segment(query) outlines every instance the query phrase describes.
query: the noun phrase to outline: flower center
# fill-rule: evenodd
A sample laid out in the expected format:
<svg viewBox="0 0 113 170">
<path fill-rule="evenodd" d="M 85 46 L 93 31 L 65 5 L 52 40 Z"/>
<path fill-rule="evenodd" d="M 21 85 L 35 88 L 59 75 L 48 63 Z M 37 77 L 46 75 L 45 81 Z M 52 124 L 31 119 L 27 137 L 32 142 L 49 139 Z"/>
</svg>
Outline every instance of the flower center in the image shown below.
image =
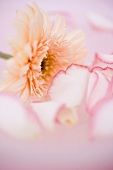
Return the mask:
<svg viewBox="0 0 113 170">
<path fill-rule="evenodd" d="M 41 72 L 44 73 L 45 73 L 45 72 L 47 68 L 47 66 L 49 70 L 49 65 L 48 58 L 44 58 L 42 62 L 41 63 Z"/>
<path fill-rule="evenodd" d="M 42 60 L 41 65 L 41 70 L 42 74 L 46 76 L 49 75 L 50 76 L 54 70 L 55 68 L 55 60 L 52 55 L 51 57 L 49 54 Z"/>
</svg>

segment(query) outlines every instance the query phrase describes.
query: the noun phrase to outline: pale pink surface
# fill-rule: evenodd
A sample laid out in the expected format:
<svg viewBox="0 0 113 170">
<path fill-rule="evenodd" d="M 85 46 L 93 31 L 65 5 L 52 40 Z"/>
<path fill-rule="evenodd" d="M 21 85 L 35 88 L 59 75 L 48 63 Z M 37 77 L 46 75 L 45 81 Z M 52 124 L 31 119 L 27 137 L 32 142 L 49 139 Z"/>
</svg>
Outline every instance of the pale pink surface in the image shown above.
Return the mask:
<svg viewBox="0 0 113 170">
<path fill-rule="evenodd" d="M 13 141 L 6 139 L 1 133 L 0 142 L 0 170 L 17 170 L 15 169 L 24 170 L 45 170 L 56 170 L 61 169 L 65 170 L 80 169 L 87 170 L 91 169 L 98 170 L 102 169 L 108 170 L 113 169 L 113 141 L 106 139 L 101 139 L 92 141 L 88 139 L 90 139 L 88 130 L 89 126 L 86 122 L 87 122 L 87 114 L 85 119 L 84 117 L 83 120 L 76 125 L 71 127 L 58 127 L 54 133 L 47 132 L 42 135 L 42 139 L 34 142 L 21 143 Z M 88 11 L 96 12 L 108 18 L 113 21 L 113 0 L 97 0 L 93 1 L 87 0 L 86 1 L 82 0 L 77 1 L 73 0 L 68 1 L 64 0 L 39 0 L 35 2 L 38 2 L 39 6 L 48 12 L 53 11 L 66 11 L 70 13 L 75 19 L 75 25 L 85 31 L 87 44 L 88 49 L 90 49 L 89 53 L 90 59 L 88 60 L 89 64 L 95 52 L 104 53 L 109 53 L 113 52 L 113 34 L 110 32 L 98 32 L 90 28 L 87 19 L 86 15 Z M 7 37 L 11 35 L 14 31 L 13 28 L 12 23 L 14 19 L 16 10 L 18 9 L 22 9 L 26 1 L 24 0 L 19 1 L 11 0 L 0 0 L 0 20 L 2 24 L 0 26 L 0 50 L 6 52 L 10 51 L 7 44 Z M 27 3 L 32 3 L 32 1 L 28 0 Z"/>
</svg>

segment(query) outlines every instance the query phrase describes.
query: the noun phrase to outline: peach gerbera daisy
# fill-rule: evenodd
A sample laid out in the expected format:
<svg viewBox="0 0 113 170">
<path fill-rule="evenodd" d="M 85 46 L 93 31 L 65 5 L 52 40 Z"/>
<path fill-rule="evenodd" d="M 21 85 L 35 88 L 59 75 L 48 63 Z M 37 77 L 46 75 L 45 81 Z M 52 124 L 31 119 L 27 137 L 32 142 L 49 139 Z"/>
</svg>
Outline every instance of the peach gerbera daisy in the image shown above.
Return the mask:
<svg viewBox="0 0 113 170">
<path fill-rule="evenodd" d="M 8 65 L 4 73 L 4 78 L 0 88 L 1 90 L 10 92 L 10 93 L 19 95 L 24 102 L 32 97 L 32 99 L 36 98 L 37 99 L 46 96 L 48 88 L 52 80 L 56 73 L 60 70 L 65 70 L 70 64 L 75 63 L 82 63 L 87 51 L 84 47 L 84 35 L 80 30 L 76 30 L 71 33 L 66 33 L 65 28 L 66 28 L 64 20 L 61 16 L 57 15 L 56 19 L 54 23 L 50 22 L 49 16 L 42 11 L 34 2 L 32 7 L 26 3 L 25 7 L 26 11 L 17 11 L 15 22 L 14 23 L 18 35 L 10 40 L 10 44 L 12 51 L 13 57 L 8 60 Z"/>
</svg>

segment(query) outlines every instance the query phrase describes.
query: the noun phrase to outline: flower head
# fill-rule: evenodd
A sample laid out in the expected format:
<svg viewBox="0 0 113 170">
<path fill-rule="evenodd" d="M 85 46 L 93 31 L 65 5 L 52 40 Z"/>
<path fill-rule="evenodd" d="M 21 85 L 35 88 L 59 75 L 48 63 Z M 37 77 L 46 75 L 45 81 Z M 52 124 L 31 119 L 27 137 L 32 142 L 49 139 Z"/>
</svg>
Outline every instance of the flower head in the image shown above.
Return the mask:
<svg viewBox="0 0 113 170">
<path fill-rule="evenodd" d="M 65 23 L 62 17 L 58 15 L 55 20 L 54 24 L 51 23 L 49 17 L 40 9 L 38 7 L 34 2 L 32 7 L 26 3 L 25 9 L 26 7 L 26 12 L 22 11 L 17 11 L 17 15 L 14 23 L 17 33 L 17 37 L 10 39 L 10 43 L 12 51 L 14 57 L 11 59 L 9 59 L 7 69 L 5 70 L 4 79 L 0 89 L 2 90 L 11 92 L 13 94 L 18 94 L 25 102 L 29 97 L 34 97 L 38 98 L 46 96 L 46 93 L 50 85 L 52 80 L 56 73 L 60 70 L 65 70 L 70 64 L 75 63 L 82 63 L 85 56 L 87 50 L 84 47 L 84 37 L 82 31 L 76 30 L 70 34 L 65 32 Z"/>
</svg>

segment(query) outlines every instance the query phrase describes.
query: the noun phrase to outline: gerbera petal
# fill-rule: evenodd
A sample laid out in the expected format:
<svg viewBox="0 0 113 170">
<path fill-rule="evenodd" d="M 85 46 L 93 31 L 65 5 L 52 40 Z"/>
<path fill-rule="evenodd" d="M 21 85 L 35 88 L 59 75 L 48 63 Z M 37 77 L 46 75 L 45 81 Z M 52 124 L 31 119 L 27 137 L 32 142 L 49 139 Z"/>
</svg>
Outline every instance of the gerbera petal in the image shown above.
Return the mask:
<svg viewBox="0 0 113 170">
<path fill-rule="evenodd" d="M 110 31 L 112 31 L 113 33 L 113 22 L 102 16 L 98 14 L 94 13 L 89 13 L 88 15 L 88 19 L 91 25 L 95 28 L 99 30 Z"/>
<path fill-rule="evenodd" d="M 23 101 L 23 102 L 27 102 L 26 101 L 29 102 L 29 98 L 30 89 L 29 85 L 30 86 L 29 82 L 27 82 L 22 90 L 20 94 L 20 96 Z M 27 101 L 27 100 L 28 100 L 28 101 Z"/>
<path fill-rule="evenodd" d="M 52 22 L 51 24 L 50 19 L 48 15 L 46 15 L 42 10 L 41 13 L 42 13 L 44 22 L 43 23 L 43 28 L 45 35 L 45 37 L 48 36 L 49 33 L 52 27 Z"/>
<path fill-rule="evenodd" d="M 28 25 L 27 25 L 19 20 L 16 19 L 14 22 L 14 25 L 18 35 L 24 42 L 27 42 L 28 40 L 28 35 L 27 37 L 28 33 Z"/>
<path fill-rule="evenodd" d="M 43 28 L 43 24 L 42 20 L 43 22 L 42 18 L 38 17 L 40 16 L 35 16 L 34 20 L 33 18 L 30 24 L 30 30 L 29 34 L 30 42 L 33 42 L 38 39 L 40 40 L 41 34 L 42 36 Z"/>
<path fill-rule="evenodd" d="M 78 40 L 74 41 L 73 40 L 70 46 L 77 48 L 76 49 L 84 46 L 84 42 L 83 44 L 84 40 L 84 37 L 80 37 Z"/>
<path fill-rule="evenodd" d="M 0 58 L 0 72 L 2 72 L 6 66 L 7 61 L 4 59 Z"/>
<path fill-rule="evenodd" d="M 95 136 L 113 136 L 113 96 L 112 98 L 103 100 L 97 108 L 96 106 L 92 113 L 92 134 Z"/>
<path fill-rule="evenodd" d="M 28 16 L 31 21 L 32 19 L 33 18 L 35 13 L 34 12 L 33 8 L 28 4 L 25 4 L 25 8 Z"/>
<path fill-rule="evenodd" d="M 32 58 L 33 54 L 32 53 L 32 49 L 30 45 L 30 43 L 28 43 L 26 44 L 24 49 L 26 54 L 29 58 L 30 60 Z"/>
<path fill-rule="evenodd" d="M 18 80 L 16 79 L 8 78 L 8 80 L 1 81 L 0 87 L 0 91 L 7 91 L 8 88 Z M 17 91 L 18 91 L 18 90 L 17 89 Z"/>
<path fill-rule="evenodd" d="M 14 38 L 10 37 L 8 40 L 8 42 L 11 47 L 12 52 L 14 55 L 19 51 L 22 49 L 23 45 L 23 43 L 21 43 L 21 40 L 20 42 L 18 38 Z"/>
<path fill-rule="evenodd" d="M 9 96 L 4 94 L 0 94 L 0 129 L 10 135 L 17 138 L 21 138 L 36 137 L 36 135 L 39 135 L 40 129 L 39 125 L 38 124 L 31 114 L 25 109 L 20 101 L 15 97 Z"/>
<path fill-rule="evenodd" d="M 71 107 L 78 106 L 82 100 L 84 93 L 85 90 L 87 85 L 89 73 L 88 68 L 86 67 L 81 66 L 77 65 L 71 65 L 67 70 L 66 72 L 62 71 L 61 71 L 57 74 L 53 80 L 53 81 L 48 93 L 51 99 L 54 100 L 58 101 L 62 103 L 65 103 L 67 107 Z"/>
<path fill-rule="evenodd" d="M 27 82 L 26 77 L 21 77 L 23 78 L 19 79 L 15 82 L 14 82 L 10 88 L 10 91 L 14 92 L 17 91 L 18 88 L 18 92 L 19 91 L 24 88 L 24 87 L 26 83 Z"/>
<path fill-rule="evenodd" d="M 33 109 L 37 115 L 39 119 L 45 128 L 52 129 L 54 128 L 57 115 L 62 108 L 64 106 L 61 104 L 53 101 L 49 101 L 47 102 L 31 103 L 31 105 Z"/>
<path fill-rule="evenodd" d="M 58 15 L 57 14 L 56 18 L 53 29 L 53 34 L 57 34 L 59 36 L 63 34 L 64 34 L 66 28 L 66 24 L 64 18 L 62 16 Z"/>
<path fill-rule="evenodd" d="M 6 66 L 7 62 L 5 59 L 4 59 L 0 58 L 0 72 L 1 74 Z M 0 74 L 0 81 L 4 78 L 2 76 L 4 75 Z"/>
<path fill-rule="evenodd" d="M 84 36 L 83 32 L 80 30 L 75 30 L 73 31 L 67 35 L 66 34 L 66 38 L 68 41 L 72 41 L 77 39 L 82 36 Z"/>
<path fill-rule="evenodd" d="M 27 25 L 29 21 L 29 19 L 27 13 L 23 12 L 25 11 L 19 10 L 16 12 L 16 19 L 17 19 L 26 23 Z"/>
<path fill-rule="evenodd" d="M 30 27 L 30 31 L 29 35 L 30 37 L 30 41 L 33 42 L 38 39 L 40 40 L 41 35 L 42 37 L 43 29 L 43 16 L 38 7 L 36 3 L 33 3 L 33 8 L 35 15 L 33 19 L 31 20 Z"/>
</svg>

